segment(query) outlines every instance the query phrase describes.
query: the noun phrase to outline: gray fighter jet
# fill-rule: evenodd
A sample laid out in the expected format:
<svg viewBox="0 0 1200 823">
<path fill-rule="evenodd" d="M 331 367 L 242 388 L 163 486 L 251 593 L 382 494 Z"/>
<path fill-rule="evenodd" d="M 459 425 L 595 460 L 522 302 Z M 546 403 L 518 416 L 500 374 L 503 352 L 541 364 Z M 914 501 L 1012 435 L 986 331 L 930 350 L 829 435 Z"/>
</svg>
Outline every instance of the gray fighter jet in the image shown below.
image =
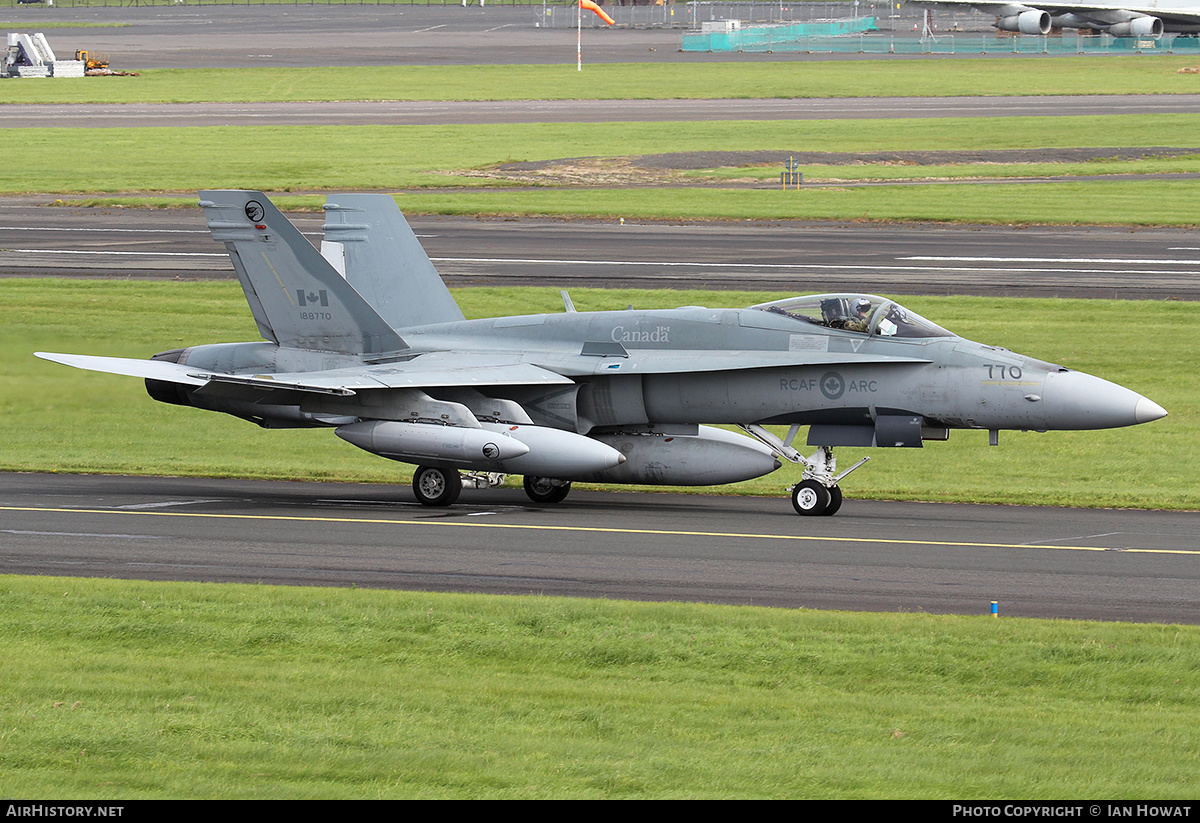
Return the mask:
<svg viewBox="0 0 1200 823">
<path fill-rule="evenodd" d="M 793 508 L 802 515 L 832 515 L 843 502 L 839 483 L 869 457 L 838 473 L 833 447 L 921 447 L 924 440 L 945 440 L 952 428 L 987 429 L 994 445 L 1000 429 L 1073 430 L 1128 426 L 1165 417 L 1165 409 L 1139 394 L 1096 377 L 957 336 L 891 300 L 872 295 L 826 294 L 790 298 L 748 307 L 576 312 L 564 291 L 565 312 L 467 321 L 389 195 L 330 195 L 322 254 L 258 191 L 207 191 L 200 201 L 214 238 L 225 244 L 264 342 L 209 344 L 160 353 L 149 360 L 38 353 L 41 358 L 80 368 L 143 378 L 155 400 L 231 414 L 266 427 L 331 427 L 340 438 L 376 455 L 417 465 L 412 488 L 422 505 L 450 506 L 464 488 L 499 484 L 507 474 L 523 474 L 527 496 L 542 505 L 564 500 L 573 481 L 688 486 L 732 483 L 768 474 L 787 460 L 804 466 L 802 480 L 791 489 Z M 812 453 L 805 458 L 792 444 L 804 425 Z M 737 425 L 745 435 L 710 426 Z M 782 438 L 765 426 L 789 427 Z"/>
</svg>

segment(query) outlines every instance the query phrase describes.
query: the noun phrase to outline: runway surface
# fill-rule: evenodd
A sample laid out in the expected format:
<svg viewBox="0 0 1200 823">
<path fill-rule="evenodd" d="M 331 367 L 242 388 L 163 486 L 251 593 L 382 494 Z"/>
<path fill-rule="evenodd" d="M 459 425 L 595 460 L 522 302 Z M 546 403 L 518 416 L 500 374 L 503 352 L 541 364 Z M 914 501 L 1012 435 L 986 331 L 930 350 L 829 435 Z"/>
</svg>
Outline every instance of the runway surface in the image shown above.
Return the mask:
<svg viewBox="0 0 1200 823">
<path fill-rule="evenodd" d="M 307 585 L 321 585 L 714 602 L 809 608 L 983 614 L 996 599 L 1002 615 L 1200 624 L 1200 514 L 848 501 L 839 516 L 804 519 L 793 514 L 788 499 L 576 492 L 554 508 L 531 505 L 519 489 L 467 491 L 456 507 L 435 511 L 416 505 L 408 488 L 328 484 L 122 477 L 0 474 L 0 567 L 5 573 Z"/>
<path fill-rule="evenodd" d="M 1195 113 L 1200 110 L 1200 94 L 1174 95 L 1124 95 L 1017 97 L 762 99 L 463 101 L 376 101 L 107 104 L 0 104 L 0 118 L 8 128 L 98 128 L 317 125 L 452 125 L 475 124 L 639 122 L 702 122 L 736 120 L 902 119 L 1019 116 L 1091 116 L 1121 114 Z"/>
<path fill-rule="evenodd" d="M 1200 231 L 1185 229 L 1042 227 L 1030 228 L 820 223 L 619 223 L 610 221 L 490 220 L 456 217 L 416 217 L 411 224 L 450 286 L 515 285 L 772 290 L 791 292 L 859 291 L 888 294 L 963 294 L 1200 300 Z M 0 199 L 0 276 L 53 276 L 182 279 L 233 278 L 227 253 L 208 234 L 200 210 L 101 209 L 35 206 L 47 199 L 5 198 Z M 323 216 L 303 213 L 292 218 L 319 245 Z"/>
</svg>

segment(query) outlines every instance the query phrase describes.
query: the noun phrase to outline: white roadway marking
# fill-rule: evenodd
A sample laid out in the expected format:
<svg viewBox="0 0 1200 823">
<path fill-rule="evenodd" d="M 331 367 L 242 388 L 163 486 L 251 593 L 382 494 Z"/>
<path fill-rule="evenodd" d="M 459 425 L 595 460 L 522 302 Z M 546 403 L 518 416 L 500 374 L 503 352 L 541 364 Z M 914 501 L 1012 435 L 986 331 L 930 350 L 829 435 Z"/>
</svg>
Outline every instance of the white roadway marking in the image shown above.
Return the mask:
<svg viewBox="0 0 1200 823">
<path fill-rule="evenodd" d="M 910 272 L 915 271 L 994 272 L 999 270 L 993 267 L 942 266 L 912 266 L 877 264 L 861 264 L 857 265 L 841 264 L 759 263 L 749 262 L 729 263 L 697 261 L 630 261 L 512 258 L 431 257 L 433 262 L 467 263 L 617 266 L 632 266 L 698 268 L 806 270 L 874 271 L 889 270 Z M 1001 271 L 1039 273 L 1136 274 L 1200 274 L 1200 271 L 1157 270 L 1054 268 L 1016 268 L 1004 267 Z M 1200 266 L 1200 260 L 1187 261 Z"/>
<path fill-rule="evenodd" d="M 672 268 L 806 270 L 847 271 L 938 271 L 967 273 L 1005 271 L 1019 273 L 1123 274 L 1130 275 L 1200 274 L 1196 271 L 1164 269 L 1101 269 L 1084 268 L 1006 267 L 999 269 L 993 267 L 896 265 L 878 264 L 825 264 L 687 261 L 592 260 L 583 259 L 431 257 L 431 261 L 440 263 L 605 266 L 631 266 Z M 1125 264 L 1130 263 L 1157 263 L 1165 265 L 1200 265 L 1200 260 L 1140 260 L 1090 259 L 1068 260 L 1045 258 L 962 258 L 906 257 L 899 260 L 963 262 L 1040 262 L 1057 263 L 1068 262 Z M 199 253 L 89 250 L 27 249 L 16 248 L 2 250 L 20 254 L 176 257 L 203 257 L 224 258 L 228 254 L 223 252 Z"/>
<path fill-rule="evenodd" d="M 1124 264 L 1194 265 L 1200 264 L 1200 260 L 1194 259 L 1179 260 L 1165 259 L 1086 258 L 1043 258 L 1021 257 L 978 257 L 956 256 L 909 256 L 896 259 L 900 260 L 947 262 L 983 262 L 1026 263 L 1082 263 L 1099 264 L 1103 263 Z"/>
<path fill-rule="evenodd" d="M 101 537 L 131 539 L 172 539 L 166 536 L 126 534 L 57 532 L 51 531 L 42 531 L 7 529 L 0 529 L 0 533 L 4 533 L 17 535 L 50 536 L 91 537 Z"/>
<path fill-rule="evenodd" d="M 16 248 L 4 250 L 9 252 L 26 254 L 97 255 L 128 256 L 145 256 L 162 257 L 171 256 L 200 257 L 228 257 L 228 253 L 223 252 L 203 253 L 157 252 L 123 251 L 103 251 L 69 250 L 23 249 Z"/>
<path fill-rule="evenodd" d="M 173 233 L 185 233 L 208 234 L 208 230 L 181 230 L 147 229 L 111 228 L 84 228 L 62 227 L 30 227 L 0 226 L 0 230 L 11 231 L 34 231 L 87 232 L 139 233 L 146 234 Z"/>
<path fill-rule="evenodd" d="M 1031 541 L 1025 545 L 1035 546 L 1059 542 L 1079 540 L 1086 540 L 1123 534 L 1123 532 L 1113 532 L 1058 538 L 1036 541 Z M 1121 549 L 1113 549 L 1116 551 Z"/>
</svg>

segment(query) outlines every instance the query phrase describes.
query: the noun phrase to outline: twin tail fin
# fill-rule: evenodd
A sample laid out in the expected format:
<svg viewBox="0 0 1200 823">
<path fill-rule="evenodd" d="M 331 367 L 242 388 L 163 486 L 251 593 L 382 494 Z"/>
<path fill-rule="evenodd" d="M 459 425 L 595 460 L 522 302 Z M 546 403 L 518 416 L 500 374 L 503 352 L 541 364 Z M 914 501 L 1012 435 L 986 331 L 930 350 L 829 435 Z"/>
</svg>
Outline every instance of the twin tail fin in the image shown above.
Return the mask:
<svg viewBox="0 0 1200 823">
<path fill-rule="evenodd" d="M 408 348 L 397 332 L 355 288 L 341 276 L 292 223 L 261 192 L 236 190 L 202 191 L 200 203 L 214 239 L 224 242 L 262 337 L 283 347 L 383 358 Z"/>
</svg>

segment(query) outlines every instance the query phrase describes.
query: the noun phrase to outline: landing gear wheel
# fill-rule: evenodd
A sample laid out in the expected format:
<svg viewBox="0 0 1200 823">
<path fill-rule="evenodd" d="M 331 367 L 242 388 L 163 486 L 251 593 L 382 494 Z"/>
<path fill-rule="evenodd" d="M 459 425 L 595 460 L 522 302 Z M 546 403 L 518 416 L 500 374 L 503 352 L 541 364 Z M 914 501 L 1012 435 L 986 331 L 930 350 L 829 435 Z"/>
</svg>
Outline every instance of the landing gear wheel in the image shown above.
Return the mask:
<svg viewBox="0 0 1200 823">
<path fill-rule="evenodd" d="M 840 488 L 836 485 L 828 488 L 831 497 L 830 502 L 823 513 L 826 516 L 832 516 L 840 509 L 843 497 Z"/>
<path fill-rule="evenodd" d="M 552 504 L 560 502 L 567 496 L 571 488 L 571 483 L 558 481 L 549 478 L 533 476 L 524 476 L 524 488 L 528 497 L 535 503 Z"/>
<path fill-rule="evenodd" d="M 805 480 L 795 486 L 792 491 L 792 502 L 797 514 L 808 516 L 818 516 L 824 514 L 831 502 L 831 494 L 829 489 L 814 480 Z"/>
<path fill-rule="evenodd" d="M 462 489 L 462 480 L 457 470 L 426 466 L 422 466 L 417 469 L 413 479 L 413 490 L 418 502 L 425 506 L 438 507 L 451 506 L 458 498 Z"/>
</svg>

